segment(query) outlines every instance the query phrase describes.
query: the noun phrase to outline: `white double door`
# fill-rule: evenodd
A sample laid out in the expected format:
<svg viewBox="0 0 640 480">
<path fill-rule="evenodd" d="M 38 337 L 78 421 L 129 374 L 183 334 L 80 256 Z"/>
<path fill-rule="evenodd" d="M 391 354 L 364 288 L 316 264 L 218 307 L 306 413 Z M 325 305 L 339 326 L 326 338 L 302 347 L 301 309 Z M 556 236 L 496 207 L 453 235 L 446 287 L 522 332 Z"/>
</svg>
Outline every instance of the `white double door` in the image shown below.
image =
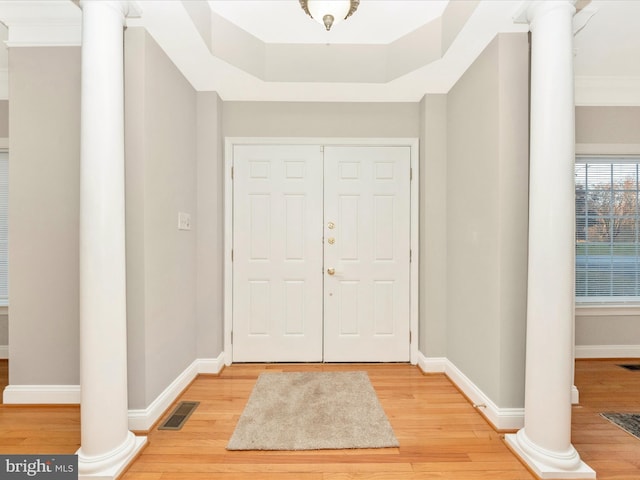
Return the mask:
<svg viewBox="0 0 640 480">
<path fill-rule="evenodd" d="M 233 220 L 233 362 L 305 362 L 408 361 L 410 356 L 410 148 L 397 146 L 379 147 L 286 145 L 234 145 Z"/>
</svg>

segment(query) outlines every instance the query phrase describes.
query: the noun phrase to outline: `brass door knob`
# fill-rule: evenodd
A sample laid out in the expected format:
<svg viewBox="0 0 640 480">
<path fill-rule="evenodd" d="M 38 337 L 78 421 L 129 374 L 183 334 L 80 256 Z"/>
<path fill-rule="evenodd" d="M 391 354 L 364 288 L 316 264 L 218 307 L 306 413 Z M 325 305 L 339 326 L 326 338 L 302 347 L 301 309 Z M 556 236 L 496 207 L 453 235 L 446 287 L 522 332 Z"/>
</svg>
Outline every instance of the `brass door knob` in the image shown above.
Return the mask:
<svg viewBox="0 0 640 480">
<path fill-rule="evenodd" d="M 331 246 L 332 245 L 335 243 L 335 238 L 331 237 L 329 239 L 328 237 L 328 242 Z"/>
<path fill-rule="evenodd" d="M 332 276 L 335 274 L 335 269 L 333 268 L 328 268 L 327 271 L 328 274 Z"/>
<path fill-rule="evenodd" d="M 328 224 L 328 228 L 330 229 L 334 229 L 335 228 L 335 224 L 333 222 L 329 222 Z"/>
</svg>

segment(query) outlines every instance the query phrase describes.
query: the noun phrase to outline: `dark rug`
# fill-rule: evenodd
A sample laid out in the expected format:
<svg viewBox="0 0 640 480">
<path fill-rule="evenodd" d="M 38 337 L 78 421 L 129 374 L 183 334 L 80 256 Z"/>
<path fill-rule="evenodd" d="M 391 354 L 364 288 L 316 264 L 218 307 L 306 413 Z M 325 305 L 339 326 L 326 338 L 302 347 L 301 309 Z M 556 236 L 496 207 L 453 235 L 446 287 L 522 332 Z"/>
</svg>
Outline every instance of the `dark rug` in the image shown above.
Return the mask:
<svg viewBox="0 0 640 480">
<path fill-rule="evenodd" d="M 620 364 L 622 365 L 617 365 L 628 370 L 633 371 L 640 371 L 640 364 Z"/>
<path fill-rule="evenodd" d="M 601 413 L 601 417 L 602 416 L 611 422 L 637 438 L 640 439 L 640 414 L 620 413 Z"/>
</svg>

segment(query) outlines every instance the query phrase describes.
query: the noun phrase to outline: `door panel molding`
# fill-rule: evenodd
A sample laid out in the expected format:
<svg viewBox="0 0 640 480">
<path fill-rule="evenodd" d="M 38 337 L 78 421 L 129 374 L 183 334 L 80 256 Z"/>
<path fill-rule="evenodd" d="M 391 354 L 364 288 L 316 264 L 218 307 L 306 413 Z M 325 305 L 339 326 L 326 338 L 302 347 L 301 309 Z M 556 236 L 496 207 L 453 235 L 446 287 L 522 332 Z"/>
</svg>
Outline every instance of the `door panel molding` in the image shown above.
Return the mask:
<svg viewBox="0 0 640 480">
<path fill-rule="evenodd" d="M 231 365 L 233 356 L 232 332 L 233 322 L 233 211 L 233 148 L 238 145 L 307 145 L 330 146 L 361 146 L 365 147 L 388 146 L 403 146 L 410 147 L 410 161 L 412 172 L 410 183 L 411 187 L 411 223 L 410 306 L 410 362 L 415 365 L 418 360 L 419 323 L 418 318 L 419 291 L 418 287 L 419 269 L 419 144 L 418 138 L 338 138 L 316 137 L 295 138 L 285 137 L 226 137 L 224 155 L 224 291 L 223 321 L 224 327 L 224 361 L 226 365 Z M 387 165 L 376 165 L 376 175 L 383 177 L 391 174 Z M 288 169 L 292 175 L 296 175 L 298 165 L 290 165 Z M 350 173 L 345 171 L 345 176 Z"/>
<path fill-rule="evenodd" d="M 324 242 L 325 268 L 334 268 L 335 273 L 324 275 L 324 362 L 390 361 L 405 362 L 410 360 L 409 330 L 410 324 L 410 148 L 406 146 L 332 146 L 324 147 L 324 194 L 325 238 L 333 238 L 334 242 Z"/>
<path fill-rule="evenodd" d="M 234 254 L 233 303 L 234 361 L 251 361 L 288 362 L 293 361 L 318 362 L 323 360 L 322 343 L 322 218 L 323 214 L 322 151 L 317 145 L 234 145 Z"/>
</svg>

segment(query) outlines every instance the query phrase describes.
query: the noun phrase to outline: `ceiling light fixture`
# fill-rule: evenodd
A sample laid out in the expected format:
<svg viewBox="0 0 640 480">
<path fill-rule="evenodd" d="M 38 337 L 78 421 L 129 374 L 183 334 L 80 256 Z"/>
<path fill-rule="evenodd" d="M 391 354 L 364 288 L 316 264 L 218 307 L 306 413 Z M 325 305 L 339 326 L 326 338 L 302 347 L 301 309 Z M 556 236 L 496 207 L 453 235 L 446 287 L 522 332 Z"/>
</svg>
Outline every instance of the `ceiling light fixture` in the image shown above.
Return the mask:
<svg viewBox="0 0 640 480">
<path fill-rule="evenodd" d="M 312 18 L 325 26 L 326 30 L 329 31 L 333 25 L 351 16 L 358 8 L 360 0 L 299 0 L 301 6 L 306 13 Z"/>
</svg>

